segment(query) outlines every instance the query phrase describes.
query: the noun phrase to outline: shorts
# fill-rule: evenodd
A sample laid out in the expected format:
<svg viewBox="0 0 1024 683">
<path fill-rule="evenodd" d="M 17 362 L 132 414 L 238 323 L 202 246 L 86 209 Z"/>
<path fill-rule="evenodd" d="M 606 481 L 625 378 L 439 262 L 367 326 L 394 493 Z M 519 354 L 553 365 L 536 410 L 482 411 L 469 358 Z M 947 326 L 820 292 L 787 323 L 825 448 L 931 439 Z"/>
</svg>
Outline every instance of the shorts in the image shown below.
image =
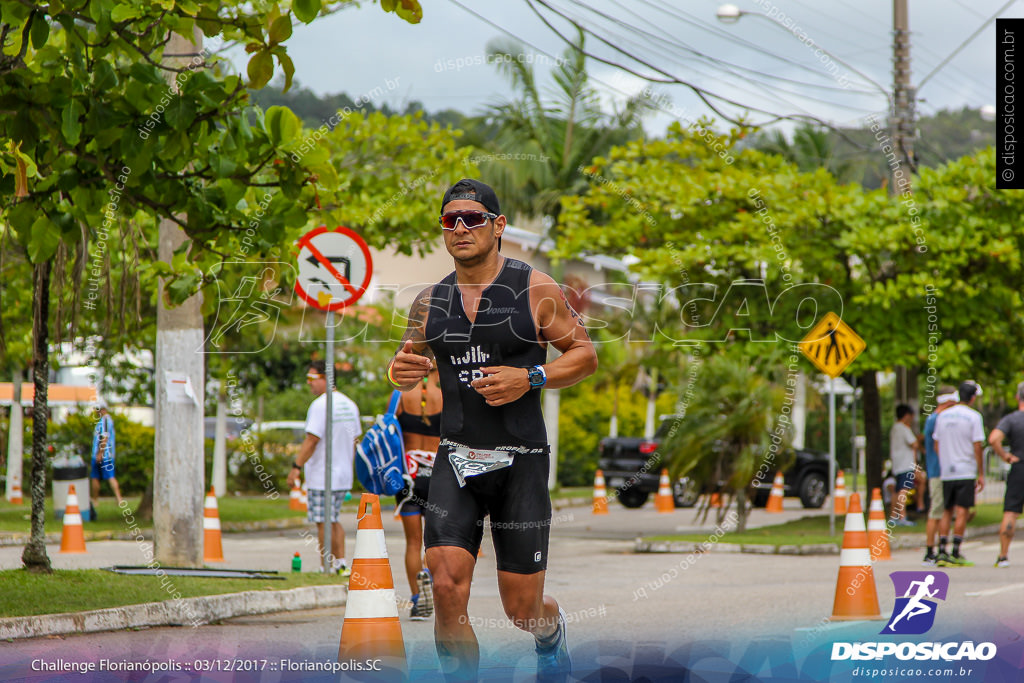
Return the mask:
<svg viewBox="0 0 1024 683">
<path fill-rule="evenodd" d="M 930 506 L 928 510 L 928 519 L 940 519 L 943 515 L 945 509 L 944 502 L 943 481 L 937 477 L 928 478 L 928 488 L 930 499 Z"/>
<path fill-rule="evenodd" d="M 415 477 L 411 492 L 408 487 L 405 488 L 395 496 L 396 504 L 400 516 L 404 517 L 423 514 L 423 511 L 428 504 L 431 476 L 419 476 Z"/>
<path fill-rule="evenodd" d="M 1010 512 L 1021 514 L 1024 510 L 1024 462 L 1013 463 L 1007 475 L 1004 502 L 1004 512 Z"/>
<path fill-rule="evenodd" d="M 451 546 L 463 548 L 476 558 L 481 543 L 485 524 L 490 526 L 498 570 L 521 574 L 534 574 L 546 569 L 551 517 L 551 504 L 548 490 L 549 454 L 517 454 L 511 466 L 467 478 L 465 487 L 460 488 L 453 467 L 449 461 L 447 445 L 442 444 L 438 451 L 431 479 L 429 502 L 425 514 L 425 547 Z"/>
<path fill-rule="evenodd" d="M 913 489 L 915 486 L 915 471 L 913 470 L 907 472 L 899 473 L 895 475 L 896 479 L 895 489 L 897 493 L 902 489 Z"/>
<path fill-rule="evenodd" d="M 115 471 L 115 462 L 113 458 L 104 458 L 102 467 L 97 459 L 92 460 L 91 478 L 99 480 L 108 480 L 116 478 Z"/>
<path fill-rule="evenodd" d="M 956 480 L 943 480 L 943 492 L 945 503 L 945 509 L 950 510 L 957 506 L 969 509 L 975 505 L 975 479 L 960 479 Z"/>
<path fill-rule="evenodd" d="M 307 521 L 314 523 L 323 523 L 325 520 L 325 491 L 318 489 L 308 489 L 307 494 Z M 334 490 L 332 497 L 332 507 L 331 522 L 338 522 L 340 518 L 340 512 L 342 504 L 348 491 L 346 490 Z"/>
</svg>

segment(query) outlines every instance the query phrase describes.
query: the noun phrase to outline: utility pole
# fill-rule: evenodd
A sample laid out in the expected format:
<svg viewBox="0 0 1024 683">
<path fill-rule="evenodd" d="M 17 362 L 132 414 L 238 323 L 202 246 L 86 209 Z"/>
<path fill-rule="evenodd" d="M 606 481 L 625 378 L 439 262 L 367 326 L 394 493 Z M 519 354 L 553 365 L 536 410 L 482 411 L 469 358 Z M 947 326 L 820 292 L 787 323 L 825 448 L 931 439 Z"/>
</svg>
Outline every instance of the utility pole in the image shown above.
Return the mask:
<svg viewBox="0 0 1024 683">
<path fill-rule="evenodd" d="M 910 195 L 912 191 L 912 175 L 916 170 L 916 159 L 914 153 L 914 146 L 916 123 L 916 91 L 911 84 L 910 34 L 909 25 L 908 0 L 893 0 L 893 77 L 892 108 L 890 121 L 891 135 L 896 155 L 896 164 L 890 164 L 891 177 L 890 191 L 893 196 Z M 918 410 L 917 389 L 917 378 L 909 368 L 899 365 L 896 369 L 895 397 L 896 403 L 905 403 Z"/>
<path fill-rule="evenodd" d="M 204 341 L 200 294 L 196 294 L 175 308 L 167 306 L 162 279 L 158 295 L 155 381 L 156 428 L 153 497 L 154 544 L 156 560 L 165 566 L 201 567 L 203 563 L 203 511 L 205 466 L 203 438 L 204 358 L 202 350 Z M 202 52 L 202 34 L 196 28 L 191 39 L 173 33 L 164 52 L 163 64 L 181 69 Z M 162 219 L 159 225 L 158 259 L 170 264 L 174 253 L 187 239 L 183 230 L 173 221 Z M 190 381 L 196 401 L 183 402 L 178 393 L 171 395 L 169 373 L 179 380 L 184 376 Z M 177 92 L 176 72 L 167 72 L 168 87 Z"/>
</svg>

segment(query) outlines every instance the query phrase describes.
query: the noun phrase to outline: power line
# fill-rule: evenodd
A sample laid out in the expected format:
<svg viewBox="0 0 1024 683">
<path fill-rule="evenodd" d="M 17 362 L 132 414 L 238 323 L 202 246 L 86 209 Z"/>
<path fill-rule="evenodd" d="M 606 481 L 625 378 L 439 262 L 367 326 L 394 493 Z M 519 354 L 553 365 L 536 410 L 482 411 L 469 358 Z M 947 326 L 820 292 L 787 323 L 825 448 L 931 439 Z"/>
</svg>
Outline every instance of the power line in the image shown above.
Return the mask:
<svg viewBox="0 0 1024 683">
<path fill-rule="evenodd" d="M 874 94 L 873 91 L 844 88 L 840 86 L 833 86 L 808 83 L 765 72 L 714 57 L 698 50 L 683 42 L 672 42 L 676 39 L 666 30 L 652 21 L 636 13 L 637 18 L 669 37 L 668 39 L 659 37 L 644 29 L 607 14 L 578 0 L 569 0 L 574 4 L 594 13 L 617 25 L 621 25 L 650 38 L 666 45 L 670 48 L 676 50 L 683 50 L 696 56 L 715 68 L 725 70 L 739 77 L 732 69 L 748 72 L 763 77 L 803 86 L 835 92 L 847 92 L 857 94 Z M 784 91 L 791 94 L 812 99 L 818 99 L 789 91 Z M 619 1 L 611 0 L 613 4 L 625 10 Z M 817 100 L 831 103 L 833 100 Z"/>
<path fill-rule="evenodd" d="M 779 114 L 762 108 L 750 106 L 712 92 L 667 73 L 641 60 L 634 60 L 664 76 L 660 78 L 643 74 L 628 66 L 599 56 L 582 49 L 581 54 L 596 61 L 621 70 L 642 79 L 657 83 L 682 85 L 695 93 L 702 102 L 713 112 L 725 120 L 735 124 L 741 124 L 753 127 L 764 127 L 781 120 L 813 122 L 833 130 L 838 130 L 835 126 L 817 117 L 802 115 Z M 747 110 L 768 115 L 773 118 L 757 123 L 742 121 L 728 115 L 710 101 L 711 98 Z M 553 55 L 517 35 L 465 5 L 458 0 L 449 1 L 488 25 L 545 55 L 554 59 Z M 556 28 L 527 0 L 527 4 L 543 23 L 565 43 L 572 46 L 573 42 Z M 593 80 L 623 95 L 630 96 L 620 89 L 595 78 Z M 552 10 L 579 30 L 585 30 L 556 11 Z"/>
<path fill-rule="evenodd" d="M 947 57 L 917 84 L 918 92 L 932 76 L 940 70 L 975 38 L 993 21 L 1008 8 L 1018 0 L 1009 0 L 991 16 L 976 30 L 955 48 L 951 54 Z"/>
<path fill-rule="evenodd" d="M 812 121 L 835 131 L 853 144 L 857 144 L 847 138 L 840 130 L 830 123 L 814 116 L 786 114 L 782 115 L 763 108 L 744 104 L 733 99 L 717 94 L 680 78 L 635 55 L 623 51 L 601 36 L 588 31 L 578 23 L 543 0 L 526 0 L 528 6 L 546 26 L 567 44 L 572 45 L 572 41 L 560 31 L 534 6 L 534 1 L 573 25 L 579 31 L 588 33 L 604 44 L 635 62 L 661 75 L 660 78 L 641 73 L 630 67 L 594 54 L 585 50 L 581 50 L 582 54 L 599 62 L 621 69 L 638 77 L 654 82 L 680 84 L 688 88 L 698 96 L 713 112 L 727 121 L 737 124 L 745 122 L 728 115 L 712 102 L 712 99 L 751 111 L 771 115 L 772 119 L 757 124 L 745 123 L 757 127 L 763 127 L 781 120 Z"/>
</svg>

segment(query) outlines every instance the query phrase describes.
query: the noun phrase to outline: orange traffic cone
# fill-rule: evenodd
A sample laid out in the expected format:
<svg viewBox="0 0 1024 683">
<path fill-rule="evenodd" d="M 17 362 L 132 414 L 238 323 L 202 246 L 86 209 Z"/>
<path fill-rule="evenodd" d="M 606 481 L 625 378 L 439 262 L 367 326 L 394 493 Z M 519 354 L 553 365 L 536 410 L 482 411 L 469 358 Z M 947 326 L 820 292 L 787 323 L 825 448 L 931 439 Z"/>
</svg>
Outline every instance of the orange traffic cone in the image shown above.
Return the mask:
<svg viewBox="0 0 1024 683">
<path fill-rule="evenodd" d="M 891 556 L 889 537 L 886 527 L 886 521 L 880 489 L 875 487 L 872 491 L 867 524 L 868 541 L 873 561 L 890 560 Z"/>
<path fill-rule="evenodd" d="M 655 506 L 658 513 L 671 513 L 675 511 L 675 506 L 673 498 L 667 469 L 663 469 L 660 476 L 658 493 L 655 498 Z"/>
<path fill-rule="evenodd" d="M 9 503 L 18 505 L 23 504 L 22 489 L 21 491 L 20 483 L 14 482 L 12 485 L 11 497 Z"/>
<path fill-rule="evenodd" d="M 712 508 L 721 508 L 721 498 L 719 492 L 715 492 L 711 494 L 709 506 Z"/>
<path fill-rule="evenodd" d="M 765 510 L 770 513 L 779 513 L 783 512 L 784 487 L 784 477 L 780 470 L 775 475 L 767 504 Z"/>
<path fill-rule="evenodd" d="M 60 553 L 86 553 L 83 525 L 75 487 L 72 483 L 68 489 L 63 520 L 62 540 Z"/>
<path fill-rule="evenodd" d="M 609 513 L 607 503 L 607 494 L 604 476 L 602 470 L 598 469 L 595 474 L 592 509 L 592 514 L 597 515 L 606 515 Z"/>
<path fill-rule="evenodd" d="M 300 501 L 302 511 L 307 511 L 308 507 L 308 496 L 305 484 L 303 484 L 301 488 L 301 492 Z"/>
<path fill-rule="evenodd" d="M 213 486 L 205 498 L 203 523 L 204 535 L 204 562 L 221 562 L 225 561 L 223 554 L 221 531 L 217 503 Z"/>
<path fill-rule="evenodd" d="M 833 609 L 832 620 L 882 619 L 880 611 L 864 519 L 859 494 L 853 493 L 849 500 L 849 508 L 845 521 L 843 541 L 840 557 L 840 563 Z"/>
<path fill-rule="evenodd" d="M 845 478 L 843 470 L 839 470 L 837 474 L 834 496 L 834 514 L 841 515 L 847 513 L 847 493 L 845 487 Z"/>
<path fill-rule="evenodd" d="M 297 480 L 296 480 L 290 492 L 289 501 L 289 509 L 299 511 L 306 509 L 302 502 L 302 490 Z"/>
<path fill-rule="evenodd" d="M 406 670 L 406 653 L 399 619 L 392 574 L 388 558 L 378 496 L 364 493 L 360 499 L 354 557 L 348 589 L 349 590 L 341 634 L 338 661 L 385 659 L 385 667 Z"/>
</svg>

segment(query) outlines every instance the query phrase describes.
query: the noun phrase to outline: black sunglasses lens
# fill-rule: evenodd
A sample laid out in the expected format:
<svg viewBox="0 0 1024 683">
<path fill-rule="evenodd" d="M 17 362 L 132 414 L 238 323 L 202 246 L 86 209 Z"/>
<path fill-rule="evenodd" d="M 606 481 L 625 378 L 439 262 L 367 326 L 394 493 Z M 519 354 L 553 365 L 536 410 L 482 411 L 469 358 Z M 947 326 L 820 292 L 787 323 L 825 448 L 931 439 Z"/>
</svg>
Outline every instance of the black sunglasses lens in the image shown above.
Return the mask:
<svg viewBox="0 0 1024 683">
<path fill-rule="evenodd" d="M 452 212 L 441 216 L 441 222 L 443 227 L 450 230 L 454 230 L 456 226 L 458 219 L 462 219 L 467 228 L 474 228 L 482 226 L 487 221 L 487 214 L 483 212 L 472 211 L 466 212 Z"/>
</svg>

